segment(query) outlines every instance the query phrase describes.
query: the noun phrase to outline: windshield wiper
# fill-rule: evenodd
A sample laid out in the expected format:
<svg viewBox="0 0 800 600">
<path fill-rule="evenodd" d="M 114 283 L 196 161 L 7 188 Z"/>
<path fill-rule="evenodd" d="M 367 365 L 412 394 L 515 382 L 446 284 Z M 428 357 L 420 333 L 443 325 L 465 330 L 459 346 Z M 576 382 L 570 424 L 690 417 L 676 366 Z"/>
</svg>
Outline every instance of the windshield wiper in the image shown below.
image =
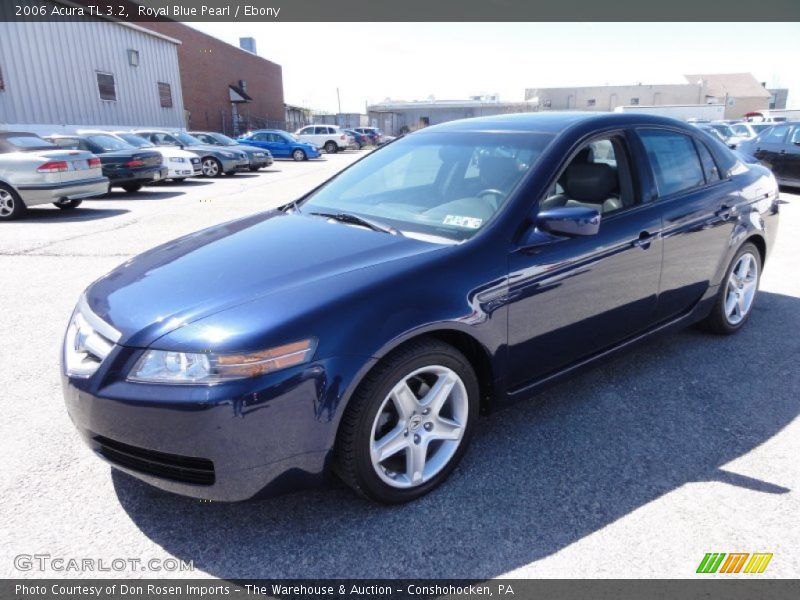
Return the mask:
<svg viewBox="0 0 800 600">
<path fill-rule="evenodd" d="M 401 232 L 393 227 L 381 224 L 366 218 L 350 213 L 340 212 L 336 213 L 316 212 L 312 212 L 307 214 L 309 214 L 335 220 L 343 223 L 364 226 L 375 231 L 387 233 L 394 235 L 402 235 Z"/>
</svg>

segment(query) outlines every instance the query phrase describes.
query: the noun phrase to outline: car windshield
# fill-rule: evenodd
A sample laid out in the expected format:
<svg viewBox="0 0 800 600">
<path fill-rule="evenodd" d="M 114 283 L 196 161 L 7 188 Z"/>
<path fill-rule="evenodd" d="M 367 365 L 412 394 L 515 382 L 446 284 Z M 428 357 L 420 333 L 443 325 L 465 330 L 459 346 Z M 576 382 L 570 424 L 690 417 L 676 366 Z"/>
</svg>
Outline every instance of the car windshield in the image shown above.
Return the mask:
<svg viewBox="0 0 800 600">
<path fill-rule="evenodd" d="M 302 213 L 346 214 L 359 216 L 396 229 L 405 235 L 442 243 L 460 242 L 470 238 L 498 213 L 522 178 L 531 168 L 553 137 L 546 134 L 520 133 L 425 133 L 409 136 L 380 150 L 358 162 L 308 197 L 301 206 Z"/>
<path fill-rule="evenodd" d="M 181 144 L 186 145 L 202 145 L 202 142 L 196 138 L 186 133 L 178 132 L 171 135 L 179 140 Z"/>
<path fill-rule="evenodd" d="M 723 124 L 714 124 L 710 126 L 718 131 L 725 137 L 731 137 L 735 135 L 730 126 Z"/>
<path fill-rule="evenodd" d="M 133 134 L 117 134 L 117 136 L 121 138 L 128 143 L 138 148 L 145 148 L 154 147 L 156 146 L 145 139 L 137 135 Z"/>
<path fill-rule="evenodd" d="M 10 144 L 23 151 L 28 150 L 51 149 L 55 148 L 55 145 L 37 136 L 15 136 L 6 138 L 6 141 Z"/>
<path fill-rule="evenodd" d="M 132 145 L 116 137 L 108 135 L 90 135 L 92 136 L 87 136 L 89 140 L 101 148 L 105 151 L 129 150 L 134 147 Z"/>
<path fill-rule="evenodd" d="M 219 133 L 209 133 L 208 135 L 219 142 L 223 145 L 228 146 L 235 146 L 240 144 L 237 141 L 223 134 Z"/>
</svg>

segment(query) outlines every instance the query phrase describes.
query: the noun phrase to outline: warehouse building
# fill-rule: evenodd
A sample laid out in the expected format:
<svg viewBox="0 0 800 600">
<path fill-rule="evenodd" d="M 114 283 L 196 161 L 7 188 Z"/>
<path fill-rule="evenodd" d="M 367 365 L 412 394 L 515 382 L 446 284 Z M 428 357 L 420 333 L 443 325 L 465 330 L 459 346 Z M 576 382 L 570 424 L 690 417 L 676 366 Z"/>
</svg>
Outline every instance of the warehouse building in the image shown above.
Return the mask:
<svg viewBox="0 0 800 600">
<path fill-rule="evenodd" d="M 530 88 L 525 90 L 525 99 L 533 104 L 537 110 L 566 110 L 611 111 L 620 106 L 636 106 L 724 104 L 726 118 L 739 118 L 750 112 L 768 109 L 771 95 L 751 73 L 734 73 L 730 74 L 703 74 L 685 75 L 686 84 L 593 86 L 549 88 Z"/>
<path fill-rule="evenodd" d="M 98 19 L 72 21 L 0 22 L 0 130 L 24 130 L 44 134 L 71 131 L 81 128 L 110 128 L 130 126 L 181 128 L 184 124 L 184 110 L 178 60 L 179 40 L 135 25 Z"/>
<path fill-rule="evenodd" d="M 387 134 L 396 136 L 428 126 L 460 119 L 509 113 L 530 112 L 537 108 L 529 102 L 518 103 L 500 102 L 496 96 L 476 96 L 466 100 L 431 100 L 406 102 L 402 101 L 388 101 L 367 107 L 369 125 L 379 127 Z"/>
<path fill-rule="evenodd" d="M 257 55 L 255 41 L 251 38 L 242 38 L 241 42 L 247 49 L 236 47 L 181 23 L 165 21 L 141 23 L 144 27 L 181 42 L 178 53 L 184 104 L 186 111 L 186 126 L 191 130 L 213 130 L 234 136 L 256 128 L 283 128 L 285 124 L 284 96 L 281 66 Z"/>
</svg>

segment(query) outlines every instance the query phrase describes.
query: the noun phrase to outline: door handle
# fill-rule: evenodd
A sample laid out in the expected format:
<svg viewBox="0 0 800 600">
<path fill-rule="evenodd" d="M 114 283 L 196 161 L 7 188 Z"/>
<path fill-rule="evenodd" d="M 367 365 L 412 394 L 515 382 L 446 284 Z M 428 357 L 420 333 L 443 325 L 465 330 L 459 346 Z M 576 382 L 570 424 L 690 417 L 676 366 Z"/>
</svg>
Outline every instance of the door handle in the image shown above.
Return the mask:
<svg viewBox="0 0 800 600">
<path fill-rule="evenodd" d="M 632 242 L 632 246 L 644 249 L 648 249 L 655 237 L 655 235 L 647 231 L 642 231 L 637 239 Z"/>
</svg>

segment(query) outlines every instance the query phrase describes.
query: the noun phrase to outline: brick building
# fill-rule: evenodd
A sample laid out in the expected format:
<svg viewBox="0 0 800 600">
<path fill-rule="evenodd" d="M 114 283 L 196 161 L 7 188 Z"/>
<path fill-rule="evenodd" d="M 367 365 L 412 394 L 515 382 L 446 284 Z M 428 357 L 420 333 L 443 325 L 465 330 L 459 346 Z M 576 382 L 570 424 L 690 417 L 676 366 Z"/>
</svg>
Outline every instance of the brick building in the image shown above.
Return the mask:
<svg viewBox="0 0 800 600">
<path fill-rule="evenodd" d="M 281 66 L 254 54 L 224 42 L 181 23 L 175 22 L 146 22 L 139 25 L 180 41 L 178 57 L 187 129 L 220 131 L 229 135 L 236 135 L 250 129 L 265 127 L 282 127 L 285 118 L 282 73 Z"/>
</svg>

